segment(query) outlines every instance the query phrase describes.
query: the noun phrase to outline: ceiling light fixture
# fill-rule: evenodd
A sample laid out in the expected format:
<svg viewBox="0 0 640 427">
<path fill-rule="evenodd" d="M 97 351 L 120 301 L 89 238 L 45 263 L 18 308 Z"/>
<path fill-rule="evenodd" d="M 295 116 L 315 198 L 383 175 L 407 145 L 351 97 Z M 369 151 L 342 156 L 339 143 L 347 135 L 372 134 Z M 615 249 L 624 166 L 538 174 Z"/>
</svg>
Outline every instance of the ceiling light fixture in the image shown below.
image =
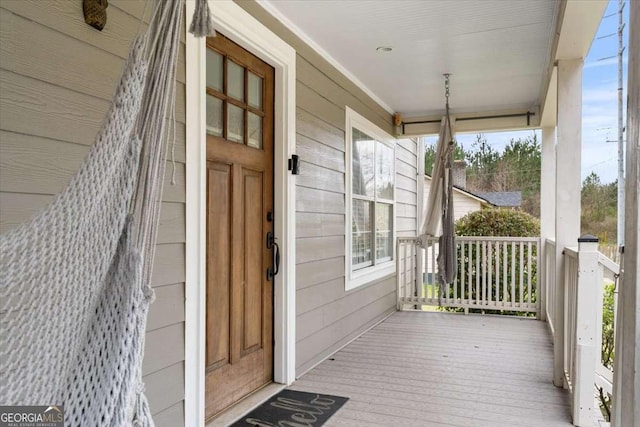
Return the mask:
<svg viewBox="0 0 640 427">
<path fill-rule="evenodd" d="M 393 50 L 393 48 L 388 46 L 380 46 L 376 48 L 376 51 L 381 52 L 389 52 Z"/>
</svg>

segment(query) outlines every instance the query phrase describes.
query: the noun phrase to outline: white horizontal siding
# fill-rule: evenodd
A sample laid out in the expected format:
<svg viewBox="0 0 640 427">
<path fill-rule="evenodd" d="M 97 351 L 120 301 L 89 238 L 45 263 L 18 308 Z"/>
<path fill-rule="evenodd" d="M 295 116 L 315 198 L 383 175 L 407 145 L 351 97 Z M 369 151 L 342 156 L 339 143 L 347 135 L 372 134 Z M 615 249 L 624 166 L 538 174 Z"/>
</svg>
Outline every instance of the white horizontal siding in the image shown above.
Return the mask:
<svg viewBox="0 0 640 427">
<path fill-rule="evenodd" d="M 469 213 L 477 211 L 482 209 L 482 203 L 478 200 L 455 188 L 453 192 L 454 210 L 454 220 L 456 221 Z M 425 204 L 429 196 L 432 179 L 424 177 L 424 196 Z"/>
<path fill-rule="evenodd" d="M 396 146 L 396 231 L 398 237 L 412 237 L 417 235 L 417 193 L 418 161 L 416 153 L 418 149 L 416 139 L 399 139 Z"/>
<path fill-rule="evenodd" d="M 300 174 L 296 178 L 296 237 L 297 330 L 296 361 L 297 373 L 305 370 L 365 329 L 395 306 L 395 288 L 393 278 L 387 278 L 347 293 L 344 284 L 345 256 L 345 108 L 351 108 L 388 132 L 392 131 L 391 116 L 345 77 L 332 67 L 314 51 L 254 2 L 238 2 L 242 7 L 266 25 L 297 51 L 297 75 L 296 98 L 297 110 L 296 133 L 296 152 L 301 158 Z M 408 144 L 406 157 L 416 156 Z M 409 217 L 414 214 L 411 208 L 401 209 Z M 415 199 L 415 183 L 413 193 Z"/>
</svg>

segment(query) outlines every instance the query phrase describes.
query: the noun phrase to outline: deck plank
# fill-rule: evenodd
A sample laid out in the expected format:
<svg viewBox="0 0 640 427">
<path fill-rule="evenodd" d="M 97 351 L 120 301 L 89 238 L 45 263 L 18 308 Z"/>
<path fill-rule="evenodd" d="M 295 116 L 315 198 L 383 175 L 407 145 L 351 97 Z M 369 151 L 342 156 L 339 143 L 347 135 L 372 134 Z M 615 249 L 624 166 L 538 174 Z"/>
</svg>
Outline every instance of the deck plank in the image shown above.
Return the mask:
<svg viewBox="0 0 640 427">
<path fill-rule="evenodd" d="M 291 388 L 297 390 L 339 395 L 349 397 L 347 404 L 330 419 L 329 426 L 400 425 L 423 426 L 571 426 L 568 392 L 552 385 L 553 347 L 545 324 L 534 320 L 509 317 L 413 312 L 397 312 L 297 380 Z"/>
</svg>

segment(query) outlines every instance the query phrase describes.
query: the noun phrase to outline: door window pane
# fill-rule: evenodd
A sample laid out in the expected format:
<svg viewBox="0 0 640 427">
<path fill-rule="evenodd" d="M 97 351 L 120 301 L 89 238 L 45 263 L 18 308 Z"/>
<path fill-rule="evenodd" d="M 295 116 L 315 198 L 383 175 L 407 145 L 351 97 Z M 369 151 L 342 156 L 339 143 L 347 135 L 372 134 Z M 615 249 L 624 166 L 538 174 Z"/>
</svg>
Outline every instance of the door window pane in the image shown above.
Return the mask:
<svg viewBox="0 0 640 427">
<path fill-rule="evenodd" d="M 228 114 L 227 127 L 227 139 L 231 141 L 240 143 L 244 143 L 244 111 L 243 109 L 229 103 L 227 105 Z"/>
<path fill-rule="evenodd" d="M 376 141 L 376 197 L 393 201 L 394 195 L 394 150 L 386 144 Z"/>
<path fill-rule="evenodd" d="M 206 49 L 206 85 L 209 87 L 221 92 L 223 91 L 223 56 L 215 52 L 210 49 Z"/>
<path fill-rule="evenodd" d="M 223 121 L 222 118 L 223 113 L 222 110 L 223 101 L 213 96 L 207 95 L 206 98 L 206 127 L 207 133 L 213 135 L 218 136 L 222 136 L 223 131 L 222 126 Z"/>
<path fill-rule="evenodd" d="M 262 118 L 254 113 L 248 112 L 248 141 L 247 145 L 251 147 L 261 149 L 262 147 Z"/>
<path fill-rule="evenodd" d="M 364 133 L 354 128 L 352 132 L 352 190 L 354 194 L 371 197 L 374 197 L 375 175 L 375 161 L 374 154 L 375 144 L 373 139 Z"/>
<path fill-rule="evenodd" d="M 375 221 L 376 223 L 376 260 L 391 259 L 393 252 L 392 242 L 393 220 L 393 207 L 391 204 L 381 203 L 376 203 Z"/>
<path fill-rule="evenodd" d="M 227 95 L 232 98 L 242 101 L 244 100 L 244 68 L 236 64 L 232 61 L 228 59 L 227 64 Z"/>
<path fill-rule="evenodd" d="M 371 210 L 372 202 L 360 200 L 353 200 L 352 219 L 352 266 L 356 269 L 368 266 L 372 264 L 372 252 L 373 248 L 371 224 Z"/>
<path fill-rule="evenodd" d="M 248 104 L 253 107 L 261 109 L 262 107 L 262 78 L 258 76 L 253 73 L 249 72 L 248 77 Z"/>
</svg>

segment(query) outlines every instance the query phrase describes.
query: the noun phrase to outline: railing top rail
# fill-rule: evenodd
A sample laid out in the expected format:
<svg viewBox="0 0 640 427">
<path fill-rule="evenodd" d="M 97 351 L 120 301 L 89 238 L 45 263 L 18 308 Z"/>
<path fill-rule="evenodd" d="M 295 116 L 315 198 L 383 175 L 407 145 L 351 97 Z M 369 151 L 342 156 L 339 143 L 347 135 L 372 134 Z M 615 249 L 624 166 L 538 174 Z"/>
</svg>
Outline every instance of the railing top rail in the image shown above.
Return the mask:
<svg viewBox="0 0 640 427">
<path fill-rule="evenodd" d="M 609 258 L 603 254 L 599 252 L 599 262 L 604 268 L 609 270 L 610 271 L 615 274 L 619 274 L 620 270 L 620 269 L 619 265 Z"/>
<path fill-rule="evenodd" d="M 527 243 L 529 242 L 536 243 L 540 241 L 540 237 L 522 237 L 500 236 L 455 236 L 456 241 L 462 241 L 466 242 L 473 241 L 481 241 L 504 242 L 520 242 Z M 418 237 L 398 237 L 397 240 L 402 243 L 407 243 L 419 241 L 421 239 Z M 427 237 L 427 241 L 438 241 L 439 237 Z"/>
<path fill-rule="evenodd" d="M 522 237 L 500 236 L 456 236 L 456 240 L 461 241 L 488 241 L 511 242 L 539 242 L 540 238 L 538 237 Z"/>
<path fill-rule="evenodd" d="M 595 371 L 596 375 L 595 378 L 595 382 L 598 386 L 602 387 L 604 392 L 612 394 L 613 389 L 612 385 L 613 381 L 613 372 L 609 369 L 600 363 L 596 363 L 596 367 Z"/>
<path fill-rule="evenodd" d="M 419 241 L 420 239 L 417 237 L 398 237 L 397 240 L 400 243 L 415 243 Z"/>
<path fill-rule="evenodd" d="M 543 239 L 546 243 L 546 244 L 555 246 L 556 245 L 556 241 L 552 239 L 547 238 L 543 238 Z"/>
<path fill-rule="evenodd" d="M 576 247 L 565 247 L 564 249 L 564 253 L 565 255 L 573 258 L 577 258 L 578 256 L 578 248 Z"/>
</svg>

